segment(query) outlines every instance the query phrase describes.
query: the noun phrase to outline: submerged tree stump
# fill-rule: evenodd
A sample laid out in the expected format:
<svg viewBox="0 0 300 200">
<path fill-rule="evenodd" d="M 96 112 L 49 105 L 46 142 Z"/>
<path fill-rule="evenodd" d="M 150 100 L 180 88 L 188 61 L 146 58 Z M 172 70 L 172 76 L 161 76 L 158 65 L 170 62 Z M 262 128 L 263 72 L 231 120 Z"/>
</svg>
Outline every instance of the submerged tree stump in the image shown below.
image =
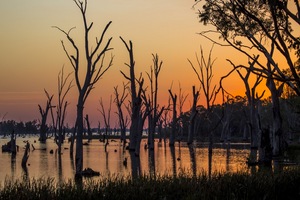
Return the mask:
<svg viewBox="0 0 300 200">
<path fill-rule="evenodd" d="M 22 160 L 22 164 L 21 162 L 22 168 L 24 168 L 24 170 L 27 166 L 26 167 L 28 159 L 29 158 L 30 146 L 29 142 L 27 140 L 24 153 Z"/>
</svg>

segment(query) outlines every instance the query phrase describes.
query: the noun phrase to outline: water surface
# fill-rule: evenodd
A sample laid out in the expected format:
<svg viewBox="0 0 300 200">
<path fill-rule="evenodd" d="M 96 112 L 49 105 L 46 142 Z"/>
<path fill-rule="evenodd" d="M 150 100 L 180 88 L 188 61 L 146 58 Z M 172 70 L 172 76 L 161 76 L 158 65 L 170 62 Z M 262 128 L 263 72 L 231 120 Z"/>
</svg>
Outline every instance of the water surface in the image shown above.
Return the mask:
<svg viewBox="0 0 300 200">
<path fill-rule="evenodd" d="M 152 175 L 177 175 L 180 173 L 187 173 L 194 175 L 202 173 L 220 172 L 237 172 L 246 168 L 246 159 L 249 153 L 249 144 L 244 143 L 234 144 L 215 144 L 211 158 L 209 157 L 207 145 L 204 143 L 195 144 L 193 148 L 189 148 L 183 143 L 175 145 L 175 148 L 171 148 L 163 143 L 155 142 L 155 151 L 144 149 L 145 139 L 141 144 L 141 150 L 139 158 L 131 157 L 129 151 L 123 151 L 122 144 L 118 141 L 111 141 L 107 147 L 107 152 L 105 152 L 104 144 L 97 140 L 93 140 L 88 146 L 83 146 L 83 169 L 88 167 L 100 172 L 102 178 L 111 175 L 125 176 L 145 174 Z M 14 159 L 10 153 L 4 153 L 0 152 L 0 183 L 3 184 L 5 178 L 19 179 L 25 176 L 32 178 L 51 177 L 59 181 L 74 178 L 75 171 L 74 160 L 70 157 L 69 148 L 70 143 L 64 142 L 62 149 L 61 161 L 56 151 L 57 147 L 52 139 L 48 139 L 46 144 L 39 143 L 37 137 L 32 136 L 27 138 L 17 138 L 17 144 L 21 148 Z M 36 150 L 31 150 L 27 164 L 27 172 L 21 166 L 21 161 L 24 153 L 25 141 L 27 140 L 33 144 Z M 10 138 L 1 138 L 0 145 L 7 143 Z M 122 163 L 127 157 L 127 167 Z M 51 149 L 54 153 L 50 154 Z M 97 179 L 97 176 L 92 179 Z"/>
</svg>

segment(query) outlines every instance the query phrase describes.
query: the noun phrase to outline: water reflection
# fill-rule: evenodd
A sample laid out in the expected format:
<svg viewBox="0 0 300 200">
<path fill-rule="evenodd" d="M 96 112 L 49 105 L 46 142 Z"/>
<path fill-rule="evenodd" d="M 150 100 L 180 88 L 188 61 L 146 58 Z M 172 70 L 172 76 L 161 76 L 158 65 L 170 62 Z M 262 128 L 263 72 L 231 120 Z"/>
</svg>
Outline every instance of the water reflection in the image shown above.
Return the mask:
<svg viewBox="0 0 300 200">
<path fill-rule="evenodd" d="M 130 152 L 131 168 L 131 173 L 133 178 L 136 178 L 140 176 L 141 175 L 140 164 L 140 157 L 136 156 L 135 152 Z M 126 166 L 124 163 L 124 167 L 127 167 L 127 163 Z"/>
<path fill-rule="evenodd" d="M 196 143 L 189 147 L 185 143 L 181 142 L 180 147 L 177 143 L 174 147 L 170 147 L 163 140 L 160 142 L 156 141 L 154 150 L 144 149 L 143 146 L 146 141 L 142 141 L 142 146 L 139 158 L 133 153 L 123 149 L 122 144 L 118 141 L 111 141 L 107 147 L 107 151 L 105 151 L 104 144 L 94 140 L 90 144 L 83 147 L 84 163 L 83 169 L 88 167 L 100 172 L 100 178 L 113 175 L 138 177 L 143 174 L 154 176 L 158 174 L 176 176 L 181 173 L 187 173 L 193 177 L 204 172 L 210 175 L 214 172 L 218 171 L 227 172 L 235 172 L 246 168 L 246 159 L 249 154 L 249 144 L 222 144 L 215 143 L 212 151 L 209 151 L 209 145 L 205 143 Z M 64 142 L 61 155 L 48 153 L 51 149 L 55 150 L 57 147 L 53 140 L 49 140 L 44 144 L 34 143 L 36 150 L 31 151 L 28 160 L 28 165 L 24 168 L 21 167 L 21 162 L 24 151 L 22 147 L 14 158 L 9 154 L 0 152 L 0 163 L 4 165 L 0 169 L 0 184 L 4 181 L 6 175 L 13 178 L 32 177 L 38 178 L 41 177 L 52 177 L 59 181 L 74 178 L 75 168 L 74 158 L 69 149 L 69 144 Z M 23 141 L 17 137 L 17 144 L 21 147 L 25 146 Z M 0 139 L 1 145 L 7 142 L 5 139 Z M 30 143 L 37 138 L 29 138 Z M 274 162 L 275 169 L 279 168 Z M 127 159 L 126 164 L 123 162 Z"/>
<path fill-rule="evenodd" d="M 195 177 L 197 174 L 196 170 L 197 168 L 196 163 L 196 159 L 194 147 L 191 145 L 189 147 L 190 159 L 191 165 L 192 175 Z"/>
<path fill-rule="evenodd" d="M 176 164 L 175 149 L 174 145 L 173 147 L 172 145 L 170 148 L 171 155 L 172 167 L 173 176 L 176 176 L 177 175 L 177 171 L 176 168 L 177 170 Z"/>
<path fill-rule="evenodd" d="M 11 154 L 11 175 L 13 179 L 15 177 L 16 165 L 16 154 Z"/>
</svg>

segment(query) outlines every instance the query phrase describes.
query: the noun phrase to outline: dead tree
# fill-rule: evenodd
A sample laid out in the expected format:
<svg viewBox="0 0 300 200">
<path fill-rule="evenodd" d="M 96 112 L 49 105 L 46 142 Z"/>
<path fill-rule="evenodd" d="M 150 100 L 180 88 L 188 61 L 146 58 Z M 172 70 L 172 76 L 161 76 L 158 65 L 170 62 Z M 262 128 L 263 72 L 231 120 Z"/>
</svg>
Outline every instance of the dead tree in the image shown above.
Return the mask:
<svg viewBox="0 0 300 200">
<path fill-rule="evenodd" d="M 171 89 L 167 90 L 169 91 L 170 96 L 172 100 L 172 121 L 171 128 L 172 126 L 171 130 L 172 128 L 170 135 L 169 142 L 169 146 L 172 147 L 174 146 L 175 140 L 177 122 L 177 112 L 176 107 L 177 99 L 177 95 L 172 93 Z"/>
<path fill-rule="evenodd" d="M 188 144 L 192 144 L 193 142 L 194 135 L 195 129 L 195 119 L 197 115 L 197 112 L 198 114 L 196 107 L 197 109 L 197 103 L 199 99 L 199 91 L 196 91 L 195 86 L 192 87 L 193 93 L 193 102 L 190 114 L 188 136 Z"/>
<path fill-rule="evenodd" d="M 182 88 L 180 82 L 179 83 L 179 93 L 178 98 L 179 114 L 179 131 L 178 129 L 180 137 L 178 138 L 179 142 L 183 136 L 184 129 L 183 125 L 184 126 L 183 118 L 182 118 L 184 114 L 183 113 L 183 107 L 186 100 L 188 96 L 188 94 L 184 94 L 184 92 L 182 92 Z"/>
<path fill-rule="evenodd" d="M 154 136 L 158 121 L 162 113 L 163 113 L 164 107 L 160 108 L 159 107 L 157 100 L 158 92 L 158 79 L 159 75 L 163 62 L 158 60 L 160 59 L 159 58 L 157 54 L 152 54 L 153 58 L 153 68 L 151 65 L 150 73 L 147 73 L 150 83 L 150 92 L 149 101 L 147 104 L 147 109 L 149 105 L 148 126 L 149 126 L 148 135 L 148 141 L 149 149 L 153 150 L 154 148 Z M 144 95 L 144 99 L 146 99 L 146 95 Z"/>
<path fill-rule="evenodd" d="M 199 68 L 199 72 L 190 60 L 188 60 L 199 81 L 204 94 L 204 97 L 206 101 L 206 107 L 209 112 L 210 110 L 210 109 L 213 104 L 216 97 L 216 86 L 215 84 L 212 88 L 213 72 L 213 66 L 216 59 L 212 60 L 211 55 L 212 55 L 213 45 L 210 51 L 209 56 L 207 61 L 205 60 L 203 50 L 201 46 L 200 49 L 200 57 L 201 55 L 200 59 L 196 53 L 196 55 L 197 63 Z"/>
<path fill-rule="evenodd" d="M 111 130 L 110 125 L 111 108 L 112 102 L 112 96 L 110 96 L 110 99 L 109 106 L 106 114 L 105 109 L 103 104 L 102 97 L 99 101 L 100 107 L 99 111 L 103 117 L 103 118 L 105 125 L 105 131 L 104 135 L 105 133 L 106 143 L 104 140 L 105 144 L 105 153 L 107 150 L 107 145 L 109 144 L 108 137 L 108 131 L 110 131 Z"/>
<path fill-rule="evenodd" d="M 30 149 L 30 145 L 28 141 L 27 140 L 25 147 L 25 149 L 22 160 L 21 165 L 24 170 L 27 171 L 27 162 L 29 157 Z"/>
<path fill-rule="evenodd" d="M 212 59 L 212 57 L 213 45 L 210 50 L 209 55 L 207 60 L 205 59 L 202 47 L 200 47 L 200 59 L 196 53 L 196 58 L 199 70 L 199 72 L 190 60 L 188 60 L 200 83 L 201 88 L 204 94 L 204 97 L 206 101 L 206 109 L 207 109 L 205 114 L 207 119 L 211 118 L 213 113 L 212 111 L 212 107 L 214 104 L 217 95 L 216 86 L 215 84 L 212 88 L 213 72 L 213 66 L 216 59 Z M 215 123 L 217 124 L 209 124 L 209 155 L 210 157 L 212 153 L 213 139 L 213 133 L 214 129 L 218 126 L 219 122 Z"/>
<path fill-rule="evenodd" d="M 171 118 L 169 115 L 170 109 L 171 102 L 170 104 L 171 99 L 169 96 L 168 101 L 168 105 L 166 109 L 165 108 L 161 118 L 161 122 L 160 122 L 163 129 L 162 128 L 163 133 L 164 134 L 159 136 L 159 142 L 161 142 L 162 138 L 163 135 L 164 142 L 164 145 L 166 145 L 166 137 L 168 132 L 169 132 L 170 117 Z"/>
<path fill-rule="evenodd" d="M 68 101 L 66 101 L 66 97 L 72 87 L 72 81 L 69 81 L 71 74 L 70 72 L 65 78 L 64 75 L 64 68 L 62 68 L 58 75 L 58 103 L 56 107 L 56 117 L 55 130 L 58 130 L 57 134 L 55 134 L 55 141 L 58 146 L 58 153 L 60 156 L 61 152 L 61 146 L 63 142 L 65 136 L 64 135 L 64 128 L 65 124 L 66 112 L 68 104 Z M 51 108 L 52 117 L 53 117 L 52 106 Z"/>
<path fill-rule="evenodd" d="M 92 141 L 92 131 L 90 125 L 89 117 L 87 113 L 85 118 L 87 126 L 88 138 L 88 143 Z"/>
<path fill-rule="evenodd" d="M 135 149 L 135 156 L 139 156 L 140 152 L 140 145 L 143 133 L 143 131 L 144 123 L 147 117 L 149 117 L 151 111 L 148 107 L 147 109 L 147 105 L 145 105 L 145 110 L 141 109 L 139 119 L 138 130 L 137 139 L 137 143 Z"/>
<path fill-rule="evenodd" d="M 128 125 L 128 118 L 124 116 L 123 110 L 122 107 L 124 105 L 124 101 L 125 101 L 128 95 L 128 93 L 126 93 L 127 84 L 123 84 L 123 89 L 121 95 L 119 94 L 118 90 L 118 86 L 114 87 L 115 100 L 114 101 L 116 105 L 118 110 L 116 112 L 118 116 L 120 129 L 121 131 L 121 142 L 123 142 L 123 147 L 125 147 L 126 143 L 126 129 Z"/>
<path fill-rule="evenodd" d="M 51 102 L 53 98 L 53 94 L 51 97 L 48 92 L 44 89 L 45 95 L 46 93 L 47 100 L 45 108 L 46 109 L 42 109 L 41 105 L 38 105 L 40 114 L 41 116 L 40 133 L 39 141 L 43 143 L 47 142 L 46 141 L 47 136 L 46 136 L 48 128 L 46 122 L 47 124 L 47 119 L 49 110 L 51 107 Z"/>
<path fill-rule="evenodd" d="M 14 131 L 14 129 L 11 134 L 10 147 L 10 151 L 12 154 L 12 156 L 15 156 L 17 151 L 16 139 L 16 135 Z"/>
<path fill-rule="evenodd" d="M 90 38 L 89 36 L 93 23 L 88 23 L 86 18 L 87 4 L 87 0 L 83 1 L 78 0 L 74 0 L 75 4 L 79 9 L 83 20 L 84 34 L 84 44 L 83 55 L 85 55 L 85 62 L 83 63 L 80 62 L 80 51 L 77 44 L 73 39 L 70 34 L 74 27 L 68 31 L 55 27 L 59 30 L 65 35 L 74 52 L 73 54 L 70 54 L 65 45 L 61 40 L 62 46 L 72 66 L 74 71 L 76 85 L 78 90 L 77 111 L 77 116 L 76 120 L 77 126 L 76 149 L 76 156 L 75 160 L 76 168 L 76 173 L 80 178 L 83 168 L 83 145 L 82 143 L 84 127 L 83 128 L 84 120 L 83 116 L 84 106 L 86 101 L 90 93 L 95 87 L 96 84 L 105 73 L 112 65 L 113 60 L 113 56 L 111 57 L 109 62 L 107 64 L 105 58 L 106 53 L 112 49 L 110 45 L 112 38 L 111 36 L 105 43 L 104 38 L 109 27 L 111 22 L 106 25 L 99 38 L 96 38 L 96 43 L 94 49 L 90 44 Z M 80 75 L 82 68 L 85 72 L 82 79 Z"/>
<path fill-rule="evenodd" d="M 129 76 L 127 76 L 122 70 L 121 73 L 124 77 L 124 78 L 130 82 L 131 105 L 130 107 L 131 111 L 131 118 L 130 133 L 129 140 L 130 138 L 129 150 L 134 151 L 135 151 L 136 146 L 139 145 L 137 140 L 138 136 L 138 132 L 140 119 L 140 115 L 142 103 L 142 99 L 141 96 L 144 80 L 140 75 L 138 87 L 137 89 L 136 85 L 135 68 L 135 64 L 133 50 L 133 46 L 131 41 L 130 40 L 128 45 L 121 36 L 120 38 L 124 44 L 128 52 L 129 56 L 129 64 L 125 63 L 126 66 L 129 67 Z"/>
</svg>

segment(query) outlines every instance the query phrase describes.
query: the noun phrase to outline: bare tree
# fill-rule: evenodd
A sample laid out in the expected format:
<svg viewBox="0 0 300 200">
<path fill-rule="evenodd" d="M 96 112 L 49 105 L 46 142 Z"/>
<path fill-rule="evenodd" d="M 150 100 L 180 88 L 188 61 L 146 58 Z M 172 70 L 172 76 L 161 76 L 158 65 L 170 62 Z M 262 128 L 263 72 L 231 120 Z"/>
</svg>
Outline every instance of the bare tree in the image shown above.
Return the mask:
<svg viewBox="0 0 300 200">
<path fill-rule="evenodd" d="M 88 143 L 92 141 L 92 131 L 90 126 L 90 122 L 88 114 L 86 114 L 85 119 L 87 126 L 88 139 Z"/>
<path fill-rule="evenodd" d="M 129 64 L 125 63 L 126 66 L 129 67 L 129 76 L 127 76 L 122 70 L 121 73 L 124 77 L 124 78 L 130 82 L 131 104 L 130 108 L 131 110 L 131 120 L 130 133 L 130 137 L 129 150 L 134 151 L 135 151 L 137 145 L 139 145 L 137 139 L 138 141 L 139 126 L 140 120 L 140 116 L 142 104 L 142 100 L 141 95 L 143 88 L 144 79 L 140 76 L 139 79 L 136 79 L 135 74 L 135 64 L 133 50 L 133 46 L 131 41 L 130 40 L 128 45 L 122 37 L 120 37 L 120 38 L 124 44 L 128 52 L 129 56 Z M 136 85 L 138 81 L 138 89 Z"/>
<path fill-rule="evenodd" d="M 201 46 L 200 49 L 200 57 L 201 55 L 200 59 L 196 53 L 196 57 L 199 70 L 199 73 L 198 71 L 192 62 L 188 59 L 189 62 L 199 81 L 204 94 L 204 97 L 206 101 L 206 107 L 208 111 L 209 111 L 215 100 L 216 96 L 216 86 L 215 84 L 212 88 L 213 72 L 213 66 L 216 59 L 212 60 L 212 57 L 211 57 L 213 49 L 213 45 L 210 50 L 210 52 L 207 61 L 205 60 L 203 50 Z"/>
<path fill-rule="evenodd" d="M 147 73 L 150 83 L 150 94 L 149 101 L 147 104 L 147 108 L 149 109 L 148 122 L 149 127 L 148 134 L 148 141 L 149 149 L 153 150 L 154 148 L 154 136 L 158 121 L 162 113 L 163 113 L 164 107 L 159 108 L 158 101 L 157 103 L 158 93 L 158 79 L 159 75 L 163 62 L 158 60 L 160 59 L 159 58 L 157 54 L 152 54 L 153 58 L 153 68 L 151 65 L 150 73 Z M 147 103 L 146 96 L 144 94 L 144 98 Z"/>
<path fill-rule="evenodd" d="M 66 112 L 68 104 L 68 101 L 66 101 L 66 97 L 72 87 L 72 81 L 68 81 L 71 75 L 71 73 L 67 74 L 66 78 L 65 76 L 64 78 L 64 68 L 62 68 L 58 75 L 58 103 L 56 107 L 56 115 L 57 113 L 56 119 L 56 123 L 55 127 L 57 127 L 58 132 L 55 136 L 55 140 L 57 145 L 58 145 L 58 153 L 61 154 L 61 147 L 64 137 L 64 133 Z M 51 110 L 53 107 L 52 105 Z"/>
<path fill-rule="evenodd" d="M 76 85 L 78 90 L 77 111 L 77 115 L 76 122 L 77 126 L 76 147 L 76 156 L 75 160 L 76 168 L 76 175 L 80 177 L 83 167 L 83 145 L 82 147 L 83 132 L 84 128 L 83 127 L 84 120 L 83 116 L 84 106 L 87 99 L 93 88 L 94 89 L 96 84 L 105 73 L 112 66 L 113 60 L 112 56 L 107 64 L 105 57 L 106 53 L 111 50 L 110 44 L 112 39 L 111 37 L 104 43 L 104 38 L 108 29 L 111 24 L 111 21 L 106 25 L 99 38 L 96 38 L 96 44 L 94 48 L 90 47 L 90 38 L 89 36 L 93 23 L 88 23 L 86 18 L 87 4 L 87 0 L 82 1 L 78 0 L 74 0 L 74 2 L 79 9 L 83 20 L 84 30 L 84 47 L 83 51 L 85 56 L 85 62 L 83 63 L 80 62 L 80 51 L 77 44 L 73 39 L 70 34 L 73 29 L 72 27 L 69 31 L 65 31 L 59 27 L 55 27 L 65 35 L 68 41 L 73 48 L 74 53 L 70 53 L 67 49 L 63 41 L 61 41 L 64 50 L 73 68 L 74 72 Z M 82 80 L 80 73 L 82 68 L 84 68 L 85 72 Z"/>
<path fill-rule="evenodd" d="M 51 107 L 51 102 L 53 98 L 53 95 L 50 96 L 48 92 L 44 89 L 44 91 L 47 97 L 47 101 L 46 104 L 45 109 L 42 109 L 41 105 L 38 105 L 40 114 L 41 116 L 40 133 L 39 141 L 43 143 L 45 143 L 47 138 L 46 135 L 48 130 L 47 123 L 47 119 L 49 110 Z"/>
<path fill-rule="evenodd" d="M 110 96 L 110 99 L 109 106 L 106 114 L 105 109 L 103 104 L 102 97 L 99 101 L 100 107 L 102 109 L 99 109 L 100 112 L 103 117 L 105 125 L 105 134 L 104 132 L 106 140 L 105 147 L 105 153 L 107 150 L 107 145 L 109 144 L 108 139 L 108 131 L 111 131 L 110 124 L 111 109 L 112 101 L 112 96 Z"/>
<path fill-rule="evenodd" d="M 195 128 L 195 119 L 197 115 L 198 112 L 197 111 L 196 106 L 197 108 L 197 103 L 199 99 L 199 91 L 196 91 L 195 86 L 192 87 L 193 97 L 193 102 L 190 115 L 189 124 L 188 140 L 188 144 L 192 144 L 194 136 Z"/>
<path fill-rule="evenodd" d="M 172 126 L 171 130 L 172 128 L 170 135 L 169 142 L 169 146 L 172 147 L 174 146 L 175 140 L 176 129 L 177 121 L 177 112 L 176 107 L 177 99 L 177 95 L 172 93 L 171 89 L 168 90 L 171 97 L 172 103 L 172 123 L 171 128 Z"/>
<path fill-rule="evenodd" d="M 200 83 L 201 89 L 203 90 L 205 101 L 206 99 L 206 112 L 205 114 L 207 119 L 211 119 L 212 117 L 213 112 L 212 111 L 212 107 L 217 95 L 216 86 L 215 84 L 212 88 L 213 73 L 213 69 L 214 63 L 216 59 L 212 59 L 212 54 L 213 48 L 214 46 L 211 47 L 207 61 L 205 59 L 203 51 L 201 45 L 200 48 L 200 59 L 196 53 L 196 58 L 199 70 L 199 72 L 193 64 L 188 58 L 188 60 L 198 79 Z M 220 121 L 215 124 L 210 123 L 209 125 L 209 156 L 212 156 L 213 136 L 213 132 L 214 130 L 218 125 Z M 209 120 L 209 122 L 212 122 L 212 120 Z"/>
<path fill-rule="evenodd" d="M 121 131 L 121 142 L 123 142 L 123 148 L 125 148 L 126 142 L 126 129 L 128 125 L 128 118 L 124 116 L 123 110 L 122 107 L 124 105 L 124 101 L 125 101 L 128 95 L 128 93 L 126 93 L 126 89 L 128 84 L 124 84 L 123 82 L 123 87 L 121 95 L 118 90 L 118 86 L 114 87 L 114 91 L 115 97 L 114 101 L 117 107 L 118 111 L 116 112 L 118 116 L 120 129 Z"/>
<path fill-rule="evenodd" d="M 188 96 L 188 94 L 184 94 L 184 91 L 183 93 L 182 88 L 180 82 L 179 83 L 179 91 L 178 98 L 179 114 L 179 132 L 180 138 L 179 136 L 178 140 L 182 140 L 180 139 L 182 138 L 184 133 L 183 132 L 184 130 L 182 118 L 184 114 L 183 113 L 183 107 L 185 103 Z"/>
</svg>

